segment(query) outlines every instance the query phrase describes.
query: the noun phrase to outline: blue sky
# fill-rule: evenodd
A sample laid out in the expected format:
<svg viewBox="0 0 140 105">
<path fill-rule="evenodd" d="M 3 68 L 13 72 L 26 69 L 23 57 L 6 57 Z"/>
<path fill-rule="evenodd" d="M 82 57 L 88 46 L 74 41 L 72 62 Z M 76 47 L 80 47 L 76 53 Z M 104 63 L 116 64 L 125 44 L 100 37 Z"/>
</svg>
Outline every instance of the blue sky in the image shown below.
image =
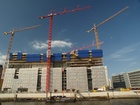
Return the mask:
<svg viewBox="0 0 140 105">
<path fill-rule="evenodd" d="M 130 71 L 140 69 L 140 38 L 140 0 L 0 0 L 0 60 L 0 64 L 3 64 L 8 49 L 8 45 L 10 40 L 10 35 L 4 35 L 4 33 L 15 29 L 17 30 L 25 27 L 34 26 L 40 24 L 40 27 L 15 33 L 15 37 L 14 38 L 12 47 L 11 52 L 17 52 L 19 51 L 27 53 L 45 53 L 47 49 L 47 44 L 49 24 L 49 18 L 41 20 L 37 17 L 42 16 L 49 14 L 52 9 L 55 13 L 62 11 L 66 8 L 69 10 L 77 8 L 77 6 L 84 7 L 88 6 L 92 6 L 92 8 L 85 10 L 66 14 L 53 17 L 53 32 L 52 53 L 68 52 L 76 48 L 80 48 L 84 45 L 85 46 L 90 46 L 94 40 L 95 43 L 95 37 L 94 32 L 86 33 L 90 28 L 92 28 L 94 23 L 98 24 L 114 14 L 128 5 L 130 7 L 122 13 L 115 17 L 109 21 L 98 27 L 99 40 L 105 43 L 101 45 L 104 55 L 104 65 L 108 67 L 108 73 L 110 78 L 112 75 Z M 96 49 L 96 47 L 92 46 L 94 47 L 88 48 L 88 50 Z"/>
</svg>

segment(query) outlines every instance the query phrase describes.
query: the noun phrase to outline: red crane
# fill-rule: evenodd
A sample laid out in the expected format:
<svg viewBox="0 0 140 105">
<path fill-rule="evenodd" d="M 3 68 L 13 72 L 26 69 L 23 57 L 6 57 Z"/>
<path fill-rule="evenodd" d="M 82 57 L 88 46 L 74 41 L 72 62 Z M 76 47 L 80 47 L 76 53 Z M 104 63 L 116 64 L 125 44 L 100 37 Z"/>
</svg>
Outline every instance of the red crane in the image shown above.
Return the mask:
<svg viewBox="0 0 140 105">
<path fill-rule="evenodd" d="M 88 9 L 92 7 L 90 6 L 86 6 L 88 7 L 81 8 L 77 7 L 76 9 L 70 10 L 64 9 L 64 11 L 55 13 L 52 11 L 47 15 L 45 16 L 40 16 L 39 18 L 41 19 L 46 18 L 50 18 L 50 22 L 49 26 L 50 24 L 49 29 L 48 44 L 48 51 L 46 52 L 47 54 L 47 65 L 46 80 L 46 92 L 49 92 L 50 90 L 50 72 L 51 58 L 51 49 L 52 35 L 53 20 L 53 17 L 59 15 L 68 13 L 72 12 L 76 12 L 82 10 Z"/>
<path fill-rule="evenodd" d="M 87 46 L 82 45 L 84 46 L 80 48 L 73 47 L 75 48 L 71 51 L 66 53 L 67 54 L 74 52 L 77 50 L 82 50 L 90 48 L 94 46 L 97 46 L 97 44 L 94 44 L 94 40 L 91 45 Z M 98 43 L 100 44 L 100 45 L 104 43 L 103 41 Z"/>
</svg>

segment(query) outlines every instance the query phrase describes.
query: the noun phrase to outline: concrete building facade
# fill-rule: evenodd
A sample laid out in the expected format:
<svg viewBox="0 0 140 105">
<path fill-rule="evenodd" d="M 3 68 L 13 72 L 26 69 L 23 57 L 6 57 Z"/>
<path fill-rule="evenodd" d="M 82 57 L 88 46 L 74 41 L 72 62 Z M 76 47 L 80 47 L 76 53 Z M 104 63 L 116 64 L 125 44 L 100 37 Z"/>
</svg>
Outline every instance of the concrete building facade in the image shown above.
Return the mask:
<svg viewBox="0 0 140 105">
<path fill-rule="evenodd" d="M 112 81 L 115 89 L 116 88 L 122 87 L 125 88 L 133 88 L 131 89 L 137 88 L 135 89 L 139 88 L 140 90 L 140 70 L 136 70 L 134 71 L 128 72 L 121 74 L 113 76 L 112 77 Z"/>
<path fill-rule="evenodd" d="M 107 67 L 105 66 L 94 66 L 96 67 L 91 67 L 92 77 L 92 87 L 95 89 L 102 88 L 104 86 L 109 86 L 108 75 Z"/>
<path fill-rule="evenodd" d="M 90 90 L 94 90 L 95 88 L 99 88 L 103 86 L 108 86 L 107 69 L 107 68 L 103 66 L 100 66 L 95 68 L 93 67 L 89 68 L 85 67 L 69 67 L 65 69 L 65 72 L 60 68 L 51 68 L 50 91 L 53 92 L 60 92 L 69 90 L 70 91 L 74 90 L 78 90 L 82 92 L 88 91 Z M 6 70 L 5 78 L 3 83 L 2 90 L 2 91 L 21 92 L 25 92 L 23 91 L 30 92 L 45 92 L 46 90 L 46 68 L 22 68 L 18 69 L 12 68 Z M 91 81 L 93 81 L 89 83 L 87 69 L 91 69 Z M 100 68 L 100 73 L 96 73 Z M 63 73 L 65 73 L 65 76 L 64 75 Z M 91 85 L 92 87 L 92 88 L 90 87 Z M 96 72 L 93 71 L 95 70 Z M 96 75 L 97 77 L 94 76 Z"/>
</svg>

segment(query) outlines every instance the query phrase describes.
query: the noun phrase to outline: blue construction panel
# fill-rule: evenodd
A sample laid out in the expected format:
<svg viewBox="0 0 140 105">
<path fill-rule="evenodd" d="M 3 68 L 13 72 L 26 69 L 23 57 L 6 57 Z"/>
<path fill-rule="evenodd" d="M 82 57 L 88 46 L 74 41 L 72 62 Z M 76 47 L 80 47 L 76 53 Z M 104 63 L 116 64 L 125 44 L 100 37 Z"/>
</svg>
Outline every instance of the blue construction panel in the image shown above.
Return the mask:
<svg viewBox="0 0 140 105">
<path fill-rule="evenodd" d="M 32 58 L 40 58 L 40 54 L 27 54 L 27 57 Z"/>
<path fill-rule="evenodd" d="M 9 58 L 9 60 L 12 60 L 12 53 L 10 53 Z"/>
<path fill-rule="evenodd" d="M 56 61 L 62 61 L 62 57 L 55 57 L 51 60 Z"/>
<path fill-rule="evenodd" d="M 26 61 L 29 62 L 40 62 L 40 58 L 27 58 Z"/>
<path fill-rule="evenodd" d="M 103 53 L 92 53 L 92 57 L 96 57 L 95 58 L 99 57 L 103 57 Z"/>
<path fill-rule="evenodd" d="M 70 60 L 70 54 L 66 54 L 66 59 L 69 60 Z"/>
<path fill-rule="evenodd" d="M 92 57 L 95 58 L 103 57 L 103 51 L 101 50 L 92 50 Z"/>
<path fill-rule="evenodd" d="M 31 59 L 30 58 L 26 58 L 27 63 L 28 62 L 31 62 Z"/>
<path fill-rule="evenodd" d="M 70 57 L 65 58 L 69 61 L 70 59 Z"/>
<path fill-rule="evenodd" d="M 67 60 L 70 60 L 70 54 L 67 54 L 66 57 Z"/>
<path fill-rule="evenodd" d="M 62 61 L 62 57 L 54 57 L 54 61 Z"/>
<path fill-rule="evenodd" d="M 104 51 L 100 50 L 92 50 L 92 53 L 102 53 Z"/>
<path fill-rule="evenodd" d="M 43 61 L 47 61 L 47 59 L 46 54 L 43 54 Z"/>
<path fill-rule="evenodd" d="M 27 54 L 26 59 L 27 62 L 40 62 L 40 54 Z"/>
<path fill-rule="evenodd" d="M 66 53 L 66 57 L 70 57 L 70 56 L 69 52 L 67 55 Z"/>
<path fill-rule="evenodd" d="M 23 53 L 19 52 L 17 54 L 17 60 L 22 60 L 22 54 Z"/>
<path fill-rule="evenodd" d="M 26 58 L 32 58 L 32 54 L 28 54 L 27 53 Z"/>
<path fill-rule="evenodd" d="M 59 57 L 57 56 L 61 57 L 62 55 L 62 53 L 54 53 L 53 56 L 57 57 L 55 56 Z"/>
<path fill-rule="evenodd" d="M 88 58 L 89 56 L 89 54 L 78 54 L 78 57 L 81 58 Z"/>
<path fill-rule="evenodd" d="M 33 54 L 31 55 L 35 58 L 40 58 L 40 54 Z"/>
<path fill-rule="evenodd" d="M 56 53 L 51 56 L 51 61 L 62 61 L 62 53 Z"/>
<path fill-rule="evenodd" d="M 33 57 L 33 62 L 40 62 L 40 58 L 38 57 L 34 58 Z"/>
</svg>

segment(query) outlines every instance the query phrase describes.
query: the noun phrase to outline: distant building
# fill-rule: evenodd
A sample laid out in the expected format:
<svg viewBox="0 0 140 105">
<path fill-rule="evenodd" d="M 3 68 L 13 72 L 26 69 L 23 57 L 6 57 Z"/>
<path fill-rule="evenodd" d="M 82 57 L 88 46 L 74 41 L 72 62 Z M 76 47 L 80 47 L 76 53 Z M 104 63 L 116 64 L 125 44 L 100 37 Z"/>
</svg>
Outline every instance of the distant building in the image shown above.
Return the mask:
<svg viewBox="0 0 140 105">
<path fill-rule="evenodd" d="M 120 88 L 121 87 L 126 88 L 130 88 L 134 89 L 137 88 L 135 89 L 139 88 L 140 90 L 140 70 L 136 70 L 134 71 L 128 72 L 121 74 L 113 76 L 112 77 L 112 81 L 114 88 Z"/>
<path fill-rule="evenodd" d="M 125 81 L 124 80 L 124 76 L 121 74 L 113 76 L 112 75 L 112 80 L 113 88 L 126 88 Z"/>
</svg>

